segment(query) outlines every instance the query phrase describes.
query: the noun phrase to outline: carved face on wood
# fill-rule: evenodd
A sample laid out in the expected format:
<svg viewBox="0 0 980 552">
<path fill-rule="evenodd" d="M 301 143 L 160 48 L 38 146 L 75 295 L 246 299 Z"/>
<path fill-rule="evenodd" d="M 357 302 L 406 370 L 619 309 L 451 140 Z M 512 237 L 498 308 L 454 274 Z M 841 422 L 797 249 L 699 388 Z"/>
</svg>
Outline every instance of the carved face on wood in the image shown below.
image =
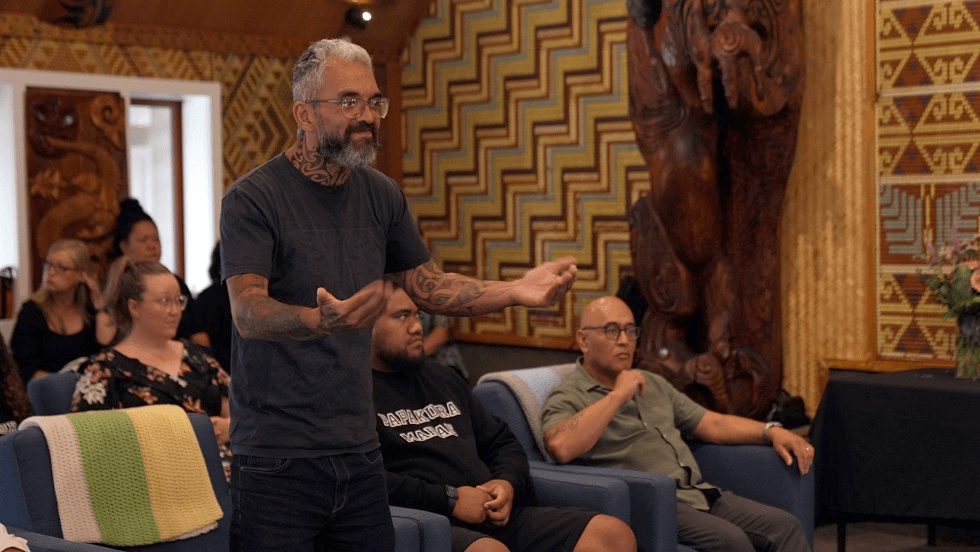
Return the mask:
<svg viewBox="0 0 980 552">
<path fill-rule="evenodd" d="M 39 98 L 30 103 L 28 110 L 28 140 L 33 150 L 44 157 L 59 157 L 65 154 L 63 150 L 52 145 L 46 138 L 51 137 L 67 141 L 75 141 L 78 135 L 79 125 L 78 115 L 74 106 L 64 103 L 60 97 L 52 95 Z"/>
<path fill-rule="evenodd" d="M 689 88 L 685 98 L 691 106 L 699 106 L 705 113 L 714 113 L 716 106 L 714 80 L 720 81 L 726 104 L 732 110 L 751 110 L 763 115 L 771 115 L 781 110 L 794 94 L 802 94 L 802 31 L 798 3 L 783 0 L 633 0 L 640 12 L 644 14 L 649 31 L 659 38 L 658 47 L 665 64 L 676 82 L 682 82 L 684 75 L 696 74 L 696 88 Z"/>
</svg>

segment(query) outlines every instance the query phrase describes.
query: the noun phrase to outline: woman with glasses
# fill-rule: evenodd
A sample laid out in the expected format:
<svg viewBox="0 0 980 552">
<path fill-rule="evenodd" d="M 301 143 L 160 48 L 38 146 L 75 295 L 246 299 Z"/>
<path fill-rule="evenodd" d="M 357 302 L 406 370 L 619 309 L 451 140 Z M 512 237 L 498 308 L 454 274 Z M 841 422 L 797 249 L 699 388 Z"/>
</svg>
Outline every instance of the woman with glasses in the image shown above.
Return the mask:
<svg viewBox="0 0 980 552">
<path fill-rule="evenodd" d="M 106 292 L 106 307 L 118 330 L 112 345 L 77 368 L 80 375 L 72 400 L 72 411 L 102 410 L 160 404 L 176 404 L 191 412 L 210 415 L 227 474 L 230 474 L 228 376 L 208 350 L 185 339 L 175 339 L 181 316 L 188 303 L 188 297 L 182 293 L 176 277 L 165 267 L 158 262 L 134 260 L 124 255 L 111 265 Z"/>
<path fill-rule="evenodd" d="M 111 339 L 112 330 L 108 315 L 99 312 L 104 308 L 102 293 L 97 281 L 90 272 L 91 268 L 90 256 L 86 243 L 73 239 L 62 239 L 52 244 L 44 257 L 42 282 L 39 288 L 21 307 L 11 339 L 11 349 L 24 381 L 57 372 L 69 362 L 77 358 L 94 354 Z"/>
<path fill-rule="evenodd" d="M 157 227 L 154 221 L 143 209 L 137 199 L 126 199 L 121 202 L 112 251 L 118 256 L 124 255 L 143 261 L 160 262 L 162 252 L 160 239 Z M 183 280 L 175 275 L 182 294 L 188 297 L 189 305 L 184 311 L 176 335 L 181 338 L 187 338 L 199 345 L 209 346 L 210 344 L 201 316 L 189 289 Z"/>
</svg>

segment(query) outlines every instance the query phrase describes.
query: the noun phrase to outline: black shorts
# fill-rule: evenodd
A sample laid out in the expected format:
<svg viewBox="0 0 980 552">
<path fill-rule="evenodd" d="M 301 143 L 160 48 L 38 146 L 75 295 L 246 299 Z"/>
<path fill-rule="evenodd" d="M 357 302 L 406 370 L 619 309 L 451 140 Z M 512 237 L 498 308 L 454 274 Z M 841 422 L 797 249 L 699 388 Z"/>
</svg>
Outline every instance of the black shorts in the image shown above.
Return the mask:
<svg viewBox="0 0 980 552">
<path fill-rule="evenodd" d="M 527 507 L 512 515 L 509 524 L 504 527 L 496 527 L 489 523 L 474 525 L 462 523 L 452 518 L 452 552 L 462 552 L 476 540 L 489 537 L 501 542 L 512 552 L 571 552 L 574 548 L 589 521 L 599 513 L 581 508 Z"/>
</svg>

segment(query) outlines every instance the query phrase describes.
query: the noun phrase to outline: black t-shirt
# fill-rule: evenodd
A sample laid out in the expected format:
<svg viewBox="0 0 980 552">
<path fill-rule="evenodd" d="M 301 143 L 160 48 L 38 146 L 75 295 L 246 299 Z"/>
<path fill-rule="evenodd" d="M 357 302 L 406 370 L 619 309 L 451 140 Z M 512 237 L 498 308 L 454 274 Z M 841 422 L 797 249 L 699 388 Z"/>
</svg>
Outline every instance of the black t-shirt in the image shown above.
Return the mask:
<svg viewBox="0 0 980 552">
<path fill-rule="evenodd" d="M 25 382 L 29 381 L 37 370 L 44 370 L 50 372 L 57 372 L 69 362 L 79 357 L 91 355 L 96 353 L 102 348 L 97 341 L 93 322 L 86 324 L 80 332 L 70 335 L 58 334 L 50 329 L 39 305 L 29 299 L 23 305 L 18 315 L 10 343 L 11 351 Z M 94 312 L 89 312 L 92 317 L 94 322 Z"/>
<path fill-rule="evenodd" d="M 267 277 L 269 296 L 285 304 L 316 308 L 316 288 L 322 287 L 342 301 L 368 284 L 388 273 L 401 272 L 422 264 L 430 258 L 402 192 L 394 182 L 373 168 L 353 170 L 346 185 L 329 187 L 312 182 L 291 165 L 283 153 L 238 180 L 222 201 L 221 240 L 222 278 L 249 273 Z M 372 408 L 369 358 L 371 330 L 350 331 L 311 341 L 273 341 L 245 340 L 233 326 L 231 365 L 232 444 L 234 453 L 274 457 L 306 457 L 373 450 L 378 445 Z"/>
<path fill-rule="evenodd" d="M 486 412 L 472 396 L 466 381 L 458 372 L 446 366 L 429 361 L 420 369 L 403 369 L 397 372 L 374 372 L 374 400 L 377 413 L 377 427 L 386 470 L 390 504 L 448 514 L 446 497 L 443 485 L 476 486 L 493 479 L 506 479 L 515 488 L 515 504 L 519 505 L 529 500 L 529 469 L 526 455 L 517 439 L 504 422 Z"/>
</svg>

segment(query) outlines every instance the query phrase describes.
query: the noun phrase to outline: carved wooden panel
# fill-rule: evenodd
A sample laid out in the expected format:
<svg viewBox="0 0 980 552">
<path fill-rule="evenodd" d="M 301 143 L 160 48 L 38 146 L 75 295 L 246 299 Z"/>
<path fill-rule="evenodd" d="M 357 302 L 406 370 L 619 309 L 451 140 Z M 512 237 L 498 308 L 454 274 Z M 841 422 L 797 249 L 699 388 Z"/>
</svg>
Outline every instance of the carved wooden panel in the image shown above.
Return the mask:
<svg viewBox="0 0 980 552">
<path fill-rule="evenodd" d="M 28 207 L 31 263 L 34 289 L 39 285 L 44 254 L 53 242 L 62 238 L 74 238 L 86 241 L 97 267 L 106 268 L 106 255 L 111 246 L 119 199 L 128 195 L 124 129 L 125 124 L 124 102 L 118 93 L 60 89 L 28 88 L 25 94 L 27 143 Z"/>
</svg>

